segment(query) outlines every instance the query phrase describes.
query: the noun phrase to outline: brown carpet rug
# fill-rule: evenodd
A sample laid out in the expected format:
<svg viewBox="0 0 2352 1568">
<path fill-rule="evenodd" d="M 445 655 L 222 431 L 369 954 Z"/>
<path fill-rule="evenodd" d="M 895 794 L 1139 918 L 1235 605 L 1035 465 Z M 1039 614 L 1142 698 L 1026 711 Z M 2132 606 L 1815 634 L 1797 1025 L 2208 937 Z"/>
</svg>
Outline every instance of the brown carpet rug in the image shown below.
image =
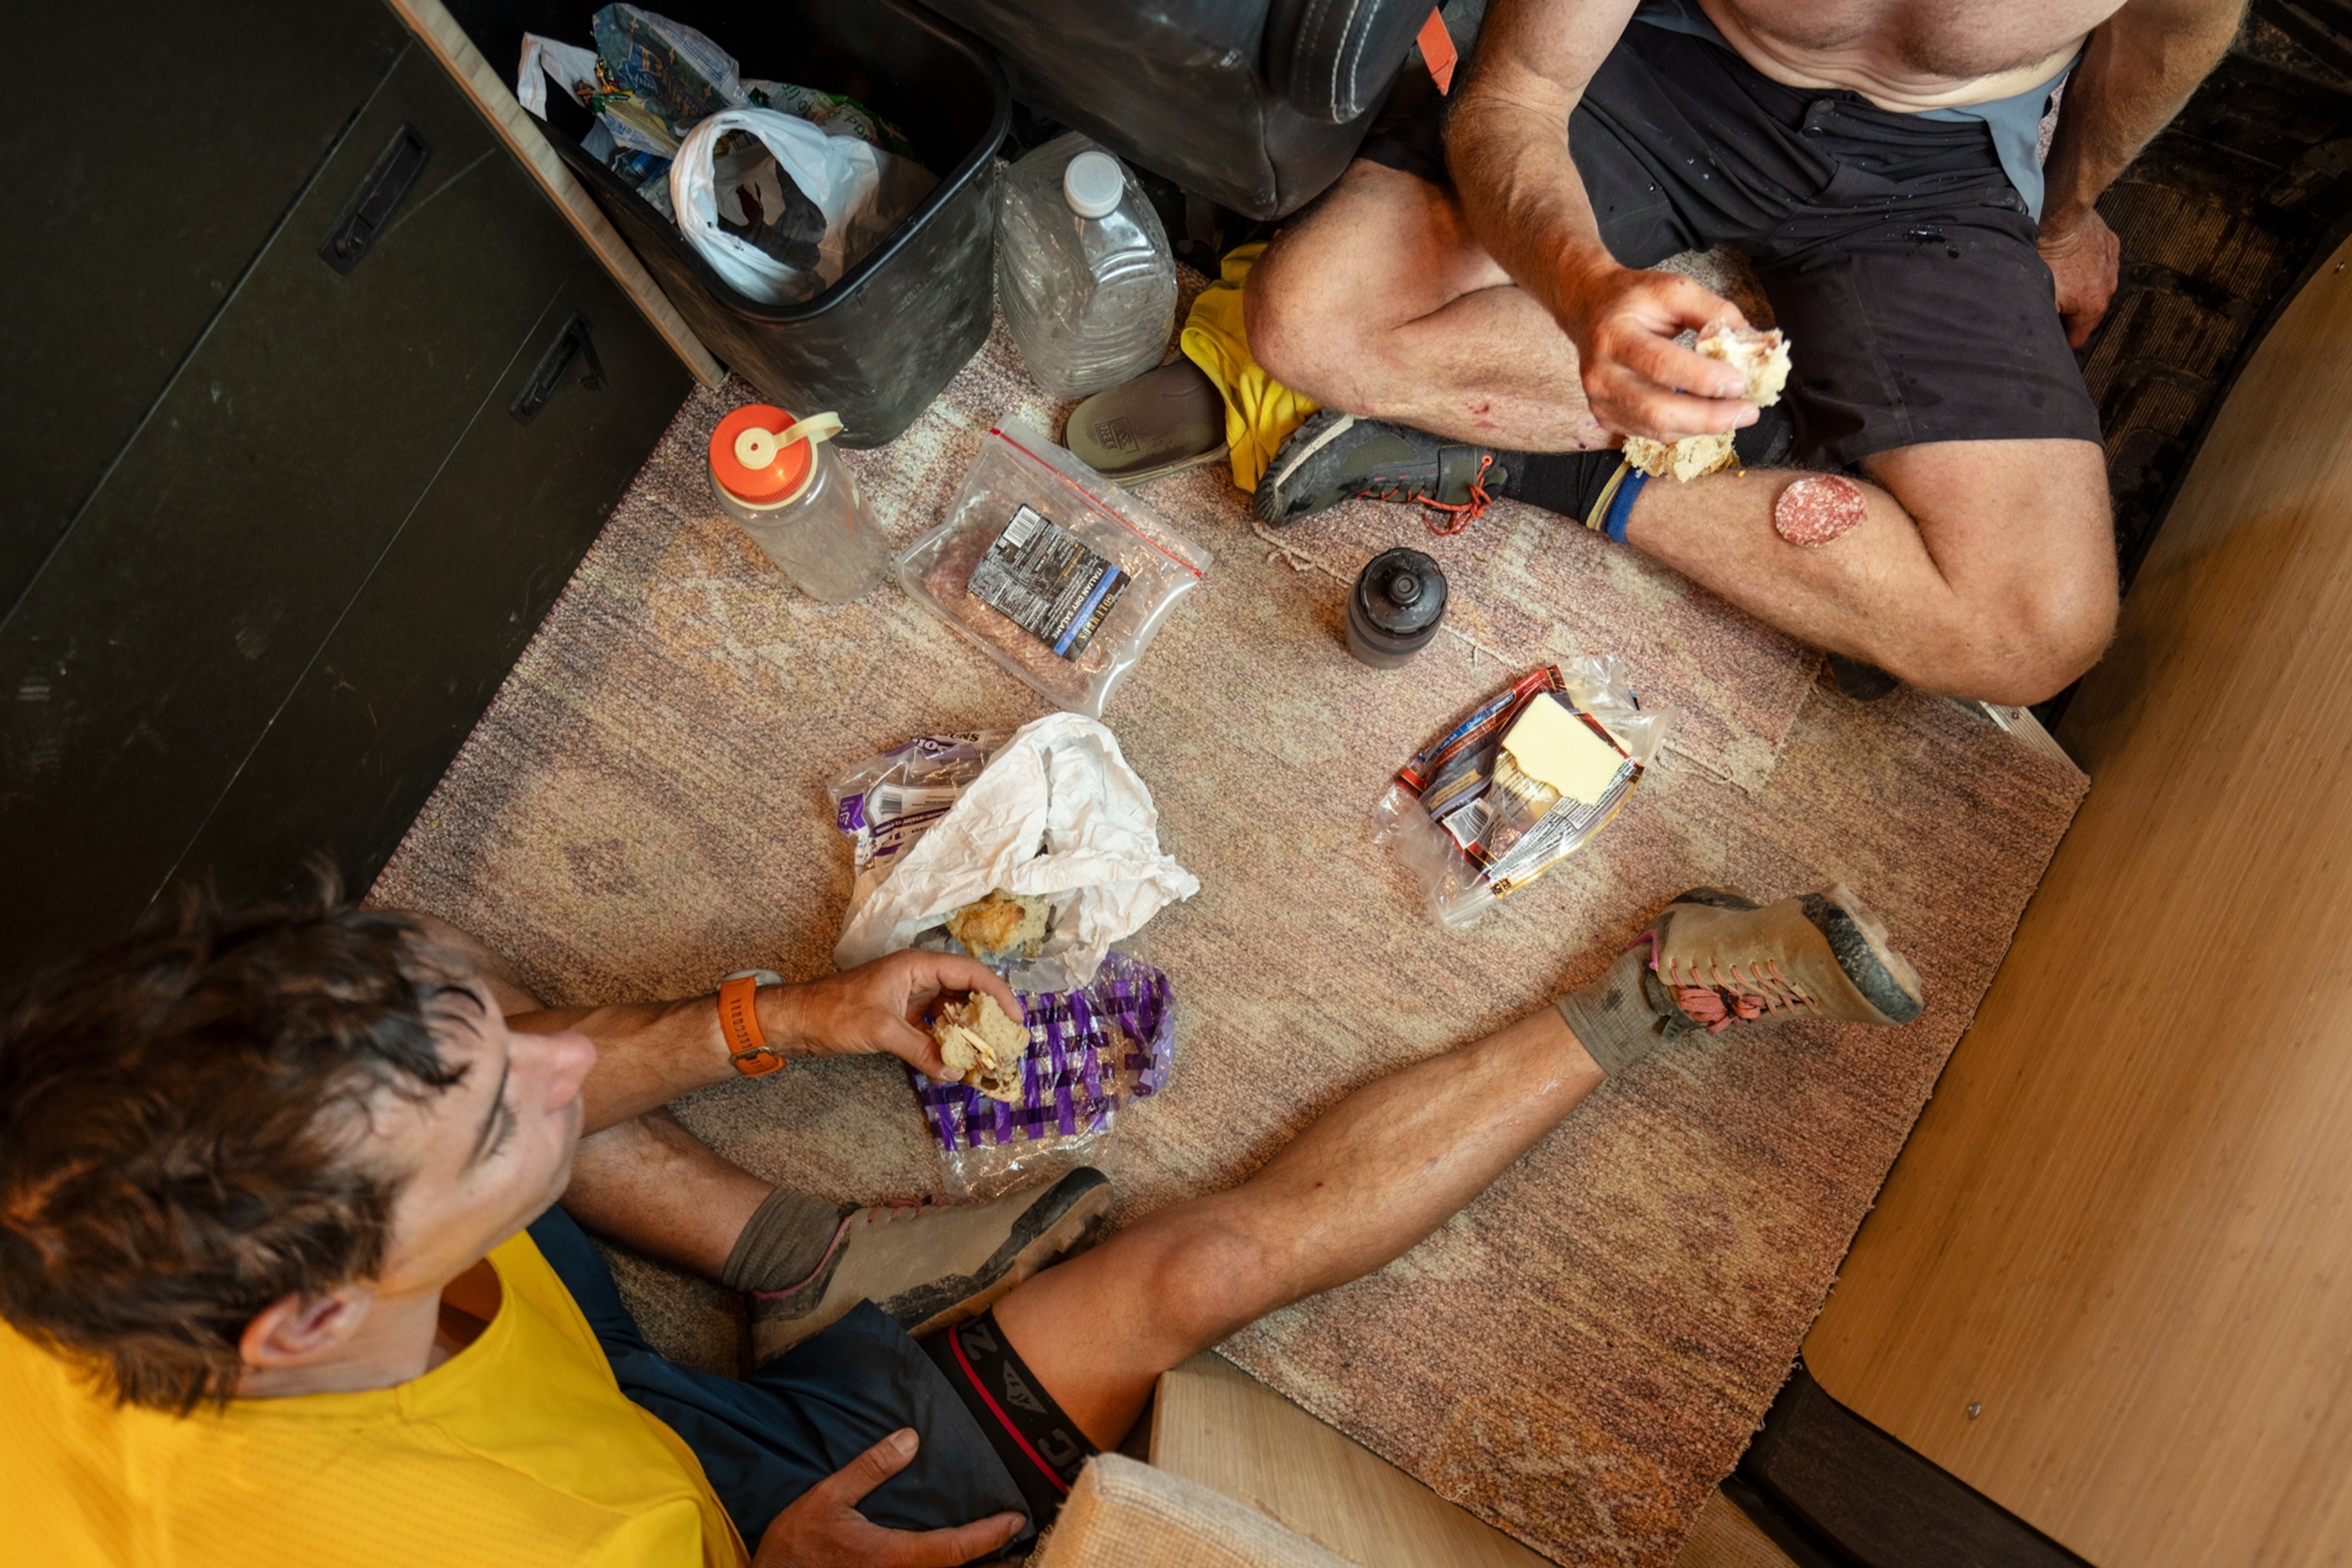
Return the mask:
<svg viewBox="0 0 2352 1568">
<path fill-rule="evenodd" d="M 1148 486 L 1145 498 L 1219 557 L 1107 715 L 1161 807 L 1164 843 L 1204 884 L 1148 933 L 1180 999 L 1179 1050 L 1169 1092 L 1125 1115 L 1116 1142 L 1121 1218 L 1237 1181 L 1348 1089 L 1493 1029 L 1597 973 L 1648 911 L 1689 885 L 1727 882 L 1771 897 L 1844 879 L 1874 901 L 1927 981 L 1929 1011 L 1901 1032 L 1806 1026 L 1727 1046 L 1685 1047 L 1604 1089 L 1457 1220 L 1385 1272 L 1266 1320 L 1223 1347 L 1231 1358 L 1467 1507 L 1563 1563 L 1666 1563 L 1777 1390 L 1855 1228 L 1988 982 L 2084 784 L 1953 703 L 1907 691 L 1861 707 L 1814 683 L 1814 657 L 1624 549 L 1508 503 L 1452 540 L 1432 540 L 1415 510 L 1360 502 L 1266 540 L 1213 468 Z M 895 590 L 839 607 L 800 597 L 719 511 L 704 486 L 701 447 L 729 397 L 693 395 L 374 889 L 377 900 L 432 910 L 480 932 L 554 1003 L 693 994 L 752 963 L 806 977 L 827 969 L 850 879 L 823 785 L 842 765 L 920 732 L 1019 723 L 1041 704 Z M 1646 701 L 1685 710 L 1683 731 L 1622 817 L 1591 847 L 1469 931 L 1439 929 L 1368 830 L 1367 809 L 1392 769 L 1455 712 L 1526 667 L 1579 651 L 1623 655 Z M 678 1108 L 687 1124 L 761 1174 L 847 1200 L 929 1191 L 938 1172 L 909 1086 L 894 1062 L 817 1064 L 698 1094 Z M 854 461 L 887 528 L 903 541 L 938 517 L 990 423 L 1015 412 L 1059 427 L 1000 334 L 911 433 Z M 1428 548 L 1453 577 L 1455 629 L 1401 672 L 1372 673 L 1347 658 L 1339 632 L 1344 579 L 1391 541 Z M 657 1344 L 701 1364 L 733 1367 L 740 1321 L 719 1290 L 622 1258 L 623 1284 Z"/>
</svg>

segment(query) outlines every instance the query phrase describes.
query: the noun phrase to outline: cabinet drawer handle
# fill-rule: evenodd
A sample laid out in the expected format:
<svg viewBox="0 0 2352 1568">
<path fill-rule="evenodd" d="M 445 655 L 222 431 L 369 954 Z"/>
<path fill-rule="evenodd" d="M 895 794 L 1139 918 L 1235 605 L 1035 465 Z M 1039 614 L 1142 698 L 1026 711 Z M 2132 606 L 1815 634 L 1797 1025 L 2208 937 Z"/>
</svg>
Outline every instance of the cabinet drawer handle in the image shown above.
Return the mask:
<svg viewBox="0 0 2352 1568">
<path fill-rule="evenodd" d="M 537 416 L 557 389 L 575 356 L 582 358 L 585 366 L 579 384 L 587 392 L 601 392 L 607 384 L 593 342 L 591 322 L 576 310 L 541 356 L 532 374 L 510 405 L 509 412 L 518 422 L 528 425 Z"/>
<path fill-rule="evenodd" d="M 318 255 L 338 273 L 349 275 L 367 253 L 416 180 L 431 153 L 430 144 L 412 125 L 404 124 L 394 134 L 319 247 Z"/>
</svg>

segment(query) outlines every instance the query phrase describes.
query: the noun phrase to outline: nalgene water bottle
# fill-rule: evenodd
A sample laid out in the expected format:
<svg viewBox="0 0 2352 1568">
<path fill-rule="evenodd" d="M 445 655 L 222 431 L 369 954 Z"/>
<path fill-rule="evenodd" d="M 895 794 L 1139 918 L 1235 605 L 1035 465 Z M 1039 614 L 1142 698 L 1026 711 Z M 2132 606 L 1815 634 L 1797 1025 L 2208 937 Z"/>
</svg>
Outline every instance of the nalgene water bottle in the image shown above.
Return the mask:
<svg viewBox="0 0 2352 1568">
<path fill-rule="evenodd" d="M 1057 398 L 1078 398 L 1121 384 L 1160 365 L 1169 344 L 1178 291 L 1173 262 L 1163 227 L 1150 202 L 1116 158 L 1075 132 L 1050 141 L 1018 161 L 1005 176 L 999 205 L 997 289 L 1009 330 L 1034 382 Z"/>
<path fill-rule="evenodd" d="M 709 465 L 712 488 L 722 507 L 803 591 L 822 601 L 845 602 L 861 597 L 881 584 L 888 570 L 888 547 L 866 513 L 854 479 L 829 443 L 843 426 L 837 416 L 827 412 L 799 421 L 773 405 L 753 405 L 736 409 L 722 418 L 709 445 Z"/>
</svg>

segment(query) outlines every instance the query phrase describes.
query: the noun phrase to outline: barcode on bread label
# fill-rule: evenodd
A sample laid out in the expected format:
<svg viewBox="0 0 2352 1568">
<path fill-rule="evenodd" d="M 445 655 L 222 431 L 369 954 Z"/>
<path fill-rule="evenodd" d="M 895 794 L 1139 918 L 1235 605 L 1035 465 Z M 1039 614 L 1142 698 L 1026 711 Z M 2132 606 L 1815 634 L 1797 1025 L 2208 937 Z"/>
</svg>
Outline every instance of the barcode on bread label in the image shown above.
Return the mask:
<svg viewBox="0 0 2352 1568">
<path fill-rule="evenodd" d="M 1118 602 L 1129 579 L 1119 566 L 1090 549 L 1075 535 L 1027 505 L 1021 505 L 974 569 L 967 591 L 1045 643 L 1057 656 L 1075 660 L 1082 653 Z"/>
</svg>

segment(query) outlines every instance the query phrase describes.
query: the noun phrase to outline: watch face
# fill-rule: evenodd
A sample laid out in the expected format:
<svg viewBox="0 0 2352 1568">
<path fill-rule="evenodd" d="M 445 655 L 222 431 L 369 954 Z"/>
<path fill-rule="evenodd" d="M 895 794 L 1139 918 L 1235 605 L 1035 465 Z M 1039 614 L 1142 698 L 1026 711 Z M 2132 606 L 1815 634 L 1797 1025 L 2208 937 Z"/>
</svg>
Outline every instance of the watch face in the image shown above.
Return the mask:
<svg viewBox="0 0 2352 1568">
<path fill-rule="evenodd" d="M 763 969 L 747 969 L 734 972 L 722 977 L 722 984 L 742 978 L 753 978 L 760 985 L 781 985 L 784 984 L 781 975 L 774 971 Z"/>
</svg>

